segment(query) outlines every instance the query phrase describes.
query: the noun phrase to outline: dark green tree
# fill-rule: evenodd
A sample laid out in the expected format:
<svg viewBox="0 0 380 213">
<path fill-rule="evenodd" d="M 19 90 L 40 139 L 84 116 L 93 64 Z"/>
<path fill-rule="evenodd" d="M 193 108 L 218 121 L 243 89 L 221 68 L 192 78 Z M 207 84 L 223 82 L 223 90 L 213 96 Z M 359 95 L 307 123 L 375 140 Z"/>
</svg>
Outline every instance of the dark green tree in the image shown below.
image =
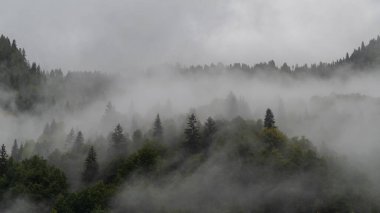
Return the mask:
<svg viewBox="0 0 380 213">
<path fill-rule="evenodd" d="M 16 194 L 22 194 L 27 195 L 34 200 L 45 200 L 50 201 L 55 199 L 58 195 L 66 193 L 68 186 L 65 175 L 62 171 L 57 168 L 53 166 L 49 165 L 47 161 L 38 156 L 34 156 L 30 158 L 22 161 L 16 168 L 15 175 L 18 181 L 16 185 L 12 191 Z"/>
<path fill-rule="evenodd" d="M 0 176 L 2 176 L 6 173 L 8 164 L 8 156 L 6 150 L 6 148 L 4 144 L 2 144 L 0 152 Z"/>
<path fill-rule="evenodd" d="M 85 161 L 84 170 L 82 174 L 82 180 L 87 183 L 92 182 L 96 177 L 98 173 L 98 167 L 97 158 L 95 150 L 93 146 L 91 146 L 88 153 L 87 157 Z"/>
<path fill-rule="evenodd" d="M 264 121 L 264 127 L 267 128 L 276 128 L 275 123 L 274 115 L 273 114 L 271 110 L 271 109 L 268 108 L 266 111 L 266 115 Z"/>
<path fill-rule="evenodd" d="M 161 123 L 159 114 L 158 113 L 154 122 L 153 129 L 153 137 L 158 140 L 162 140 L 163 134 L 163 130 L 162 125 Z"/>
<path fill-rule="evenodd" d="M 184 132 L 185 134 L 185 146 L 187 150 L 191 153 L 195 153 L 199 151 L 200 145 L 200 136 L 198 122 L 196 117 L 194 113 L 193 113 L 188 117 L 187 122 L 187 127 L 186 127 Z"/>
</svg>

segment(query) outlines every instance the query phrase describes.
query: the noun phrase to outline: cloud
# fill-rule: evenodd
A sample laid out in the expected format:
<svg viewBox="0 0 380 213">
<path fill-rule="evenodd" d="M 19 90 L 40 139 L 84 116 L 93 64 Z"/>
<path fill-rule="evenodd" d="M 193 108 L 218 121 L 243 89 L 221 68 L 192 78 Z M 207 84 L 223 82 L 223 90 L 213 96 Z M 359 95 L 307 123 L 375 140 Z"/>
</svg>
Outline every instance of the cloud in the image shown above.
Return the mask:
<svg viewBox="0 0 380 213">
<path fill-rule="evenodd" d="M 144 68 L 154 64 L 178 62 L 184 64 L 220 62 L 230 63 L 237 61 L 252 63 L 274 59 L 280 62 L 287 61 L 292 64 L 334 60 L 343 56 L 346 51 L 350 51 L 364 41 L 379 34 L 377 27 L 380 23 L 379 3 L 372 0 L 356 1 L 330 0 L 314 1 L 294 0 L 282 1 L 278 0 L 268 1 L 260 0 L 248 1 L 240 0 L 182 1 L 170 0 L 166 1 L 140 0 L 115 1 L 87 0 L 50 1 L 46 0 L 26 1 L 4 0 L 0 9 L 0 32 L 18 40 L 20 46 L 26 48 L 29 58 L 40 63 L 45 68 L 49 69 L 59 67 L 68 70 L 132 71 L 136 68 Z"/>
</svg>

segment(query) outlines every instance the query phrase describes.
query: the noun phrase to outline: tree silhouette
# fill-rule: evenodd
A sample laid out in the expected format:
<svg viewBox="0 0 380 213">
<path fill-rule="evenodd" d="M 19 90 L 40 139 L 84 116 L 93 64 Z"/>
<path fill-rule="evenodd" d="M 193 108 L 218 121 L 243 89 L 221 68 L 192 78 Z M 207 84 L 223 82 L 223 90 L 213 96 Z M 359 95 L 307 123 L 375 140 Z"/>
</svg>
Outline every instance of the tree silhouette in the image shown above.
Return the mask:
<svg viewBox="0 0 380 213">
<path fill-rule="evenodd" d="M 6 148 L 4 144 L 2 144 L 0 152 L 0 176 L 2 176 L 6 173 L 8 164 L 8 156 L 6 152 Z"/>
<path fill-rule="evenodd" d="M 82 179 L 83 181 L 88 183 L 94 180 L 96 177 L 98 173 L 98 167 L 97 158 L 95 150 L 93 146 L 91 146 L 88 153 L 87 157 L 85 161 L 84 170 L 82 174 Z"/>
<path fill-rule="evenodd" d="M 112 141 L 114 146 L 117 146 L 121 144 L 126 143 L 126 141 L 127 141 L 123 131 L 123 129 L 119 123 L 115 128 L 112 134 Z"/>
<path fill-rule="evenodd" d="M 15 138 L 14 143 L 12 147 L 11 156 L 13 159 L 13 160 L 18 161 L 19 159 L 19 154 L 20 156 L 19 150 L 18 143 L 17 145 L 17 141 Z"/>
<path fill-rule="evenodd" d="M 153 137 L 158 140 L 162 140 L 163 134 L 163 130 L 162 125 L 161 123 L 159 114 L 158 113 L 154 122 L 153 131 Z"/>
<path fill-rule="evenodd" d="M 124 154 L 126 152 L 127 144 L 127 138 L 125 134 L 124 133 L 123 129 L 119 123 L 115 128 L 111 135 L 111 143 L 112 141 L 111 148 L 111 154 L 113 155 L 117 154 L 116 155 Z"/>
<path fill-rule="evenodd" d="M 271 110 L 271 109 L 268 108 L 266 111 L 266 115 L 264 121 L 264 127 L 267 128 L 276 128 L 275 123 L 274 115 L 273 114 Z"/>
<path fill-rule="evenodd" d="M 73 147 L 72 147 L 74 152 L 81 152 L 84 146 L 84 139 L 83 135 L 81 131 L 78 131 L 77 135 L 74 142 Z"/>
<path fill-rule="evenodd" d="M 204 133 L 205 137 L 209 137 L 213 135 L 217 130 L 215 121 L 210 117 L 209 116 L 205 124 L 205 126 Z"/>
<path fill-rule="evenodd" d="M 185 130 L 185 146 L 187 150 L 191 153 L 195 153 L 199 150 L 200 146 L 200 135 L 199 131 L 198 122 L 194 113 L 193 113 L 188 117 L 187 122 L 187 126 Z"/>
</svg>

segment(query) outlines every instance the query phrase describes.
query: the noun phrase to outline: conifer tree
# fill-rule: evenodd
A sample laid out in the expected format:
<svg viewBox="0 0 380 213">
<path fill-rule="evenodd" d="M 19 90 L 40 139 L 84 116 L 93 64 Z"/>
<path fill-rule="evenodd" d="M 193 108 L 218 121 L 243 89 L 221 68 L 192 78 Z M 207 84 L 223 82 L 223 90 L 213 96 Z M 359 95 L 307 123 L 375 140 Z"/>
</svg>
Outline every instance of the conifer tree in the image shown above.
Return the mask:
<svg viewBox="0 0 380 213">
<path fill-rule="evenodd" d="M 73 148 L 73 151 L 76 152 L 81 151 L 84 145 L 84 139 L 83 135 L 81 131 L 78 131 L 77 135 L 72 148 Z"/>
<path fill-rule="evenodd" d="M 163 134 L 163 129 L 161 123 L 159 114 L 158 113 L 154 122 L 153 133 L 153 137 L 158 140 L 162 140 Z"/>
<path fill-rule="evenodd" d="M 133 141 L 134 143 L 138 143 L 141 142 L 143 137 L 142 134 L 141 130 L 138 129 L 134 131 L 133 136 Z"/>
<path fill-rule="evenodd" d="M 88 153 L 87 157 L 85 161 L 84 170 L 82 174 L 82 179 L 83 181 L 88 183 L 94 180 L 96 177 L 98 173 L 98 167 L 97 158 L 95 150 L 93 146 L 91 146 Z"/>
<path fill-rule="evenodd" d="M 13 160 L 18 161 L 19 159 L 19 153 L 20 155 L 19 150 L 19 148 L 17 142 L 17 141 L 15 138 L 11 153 L 11 158 L 12 156 Z"/>
<path fill-rule="evenodd" d="M 75 138 L 75 133 L 73 128 L 72 128 L 66 137 L 66 141 L 65 139 L 66 145 L 70 145 L 74 142 Z"/>
<path fill-rule="evenodd" d="M 124 134 L 123 129 L 119 123 L 115 128 L 112 134 L 112 141 L 114 146 L 118 146 L 127 142 L 127 140 Z"/>
<path fill-rule="evenodd" d="M 266 115 L 264 121 L 264 127 L 267 128 L 276 128 L 275 123 L 274 115 L 273 114 L 271 110 L 271 109 L 268 108 L 266 112 Z"/>
<path fill-rule="evenodd" d="M 195 153 L 199 150 L 200 146 L 200 135 L 199 131 L 198 122 L 194 113 L 192 113 L 188 118 L 187 122 L 187 126 L 185 130 L 185 146 L 190 153 Z"/>
<path fill-rule="evenodd" d="M 215 121 L 210 117 L 209 116 L 205 124 L 205 128 L 204 131 L 205 137 L 208 137 L 214 134 L 217 130 Z"/>
<path fill-rule="evenodd" d="M 0 152 L 0 176 L 2 176 L 6 173 L 8 164 L 8 156 L 6 152 L 6 148 L 4 144 L 2 144 Z"/>
</svg>

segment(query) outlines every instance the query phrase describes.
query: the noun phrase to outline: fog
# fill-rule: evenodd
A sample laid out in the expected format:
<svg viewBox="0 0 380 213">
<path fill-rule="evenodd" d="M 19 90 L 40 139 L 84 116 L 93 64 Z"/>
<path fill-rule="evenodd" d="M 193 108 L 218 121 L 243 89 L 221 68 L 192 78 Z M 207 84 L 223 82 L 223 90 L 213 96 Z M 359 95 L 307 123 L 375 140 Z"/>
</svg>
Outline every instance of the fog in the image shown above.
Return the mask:
<svg viewBox="0 0 380 213">
<path fill-rule="evenodd" d="M 63 111 L 59 105 L 45 111 L 43 115 L 15 115 L 2 111 L 0 120 L 1 140 L 10 148 L 15 138 L 23 144 L 28 140 L 38 140 L 44 129 L 46 124 L 52 121 L 63 122 L 65 134 L 72 128 L 83 132 L 86 140 L 95 140 L 100 136 L 107 137 L 117 123 L 121 123 L 130 137 L 137 128 L 149 133 L 155 117 L 159 112 L 164 128 L 178 136 L 166 136 L 170 143 L 179 143 L 178 137 L 185 125 L 185 115 L 194 111 L 202 123 L 210 116 L 219 120 L 230 120 L 240 116 L 245 119 L 263 119 L 266 109 L 271 108 L 274 113 L 278 128 L 289 136 L 305 136 L 315 145 L 322 155 L 332 153 L 341 158 L 344 166 L 364 174 L 371 180 L 373 193 L 377 193 L 380 186 L 376 181 L 380 175 L 380 164 L 378 158 L 380 132 L 378 131 L 380 110 L 380 103 L 378 83 L 380 79 L 378 72 L 357 72 L 347 69 L 329 79 L 310 77 L 295 78 L 287 75 L 259 73 L 254 75 L 245 73 L 220 70 L 216 73 L 183 74 L 168 67 L 158 67 L 146 72 L 130 75 L 126 74 L 118 75 L 104 97 L 98 98 L 81 110 L 68 113 Z M 189 176 L 174 176 L 162 182 L 154 183 L 139 178 L 126 182 L 124 188 L 112 201 L 112 211 L 121 212 L 127 210 L 149 212 L 156 209 L 186 209 L 192 212 L 217 212 L 223 209 L 232 209 L 238 205 L 243 211 L 286 195 L 295 199 L 302 194 L 305 200 L 316 191 L 304 186 L 311 174 L 301 174 L 290 179 L 283 179 L 279 181 L 269 180 L 258 183 L 251 183 L 244 187 L 234 182 L 239 164 L 229 163 L 224 156 L 229 154 L 229 147 L 221 152 L 216 152 Z M 67 174 L 74 189 L 79 186 L 78 176 L 81 167 L 76 167 L 72 174 Z M 114 106 L 117 116 L 105 121 L 105 111 L 108 101 Z M 253 170 L 245 178 L 256 179 L 256 173 L 262 172 Z M 56 148 L 65 150 L 63 144 L 58 144 Z M 46 153 L 50 153 L 55 149 L 51 148 Z"/>
<path fill-rule="evenodd" d="M 71 0 L 62 2 L 43 0 L 30 1 L 26 0 L 4 0 L 0 9 L 0 30 L 15 39 L 27 51 L 29 60 L 38 62 L 46 69 L 61 68 L 65 70 L 100 70 L 104 72 L 132 72 L 137 69 L 164 63 L 199 64 L 214 62 L 232 63 L 243 62 L 251 64 L 272 59 L 281 63 L 285 61 L 291 64 L 299 64 L 329 61 L 340 57 L 357 46 L 362 41 L 378 35 L 377 27 L 380 23 L 379 2 L 372 0 L 357 1 L 353 0 L 338 0 L 306 1 L 302 0 L 286 1 L 277 0 L 273 1 L 258 0 L 250 1 L 239 0 L 207 1 L 157 1 L 115 0 L 111 3 L 100 0 L 89 0 L 79 1 Z"/>
<path fill-rule="evenodd" d="M 380 203 L 380 157 L 380 87 L 379 57 L 380 37 L 355 50 L 361 42 L 377 36 L 380 22 L 380 3 L 374 0 L 270 1 L 261 0 L 183 1 L 116 0 L 111 3 L 99 0 L 67 1 L 57 2 L 45 0 L 27 1 L 4 0 L 0 8 L 0 32 L 17 41 L 17 49 L 10 41 L 8 50 L 3 37 L 0 41 L 0 143 L 5 144 L 8 155 L 12 157 L 9 174 L 4 175 L 0 165 L 0 212 L 45 212 L 73 208 L 80 212 L 94 210 L 116 212 L 306 212 L 331 212 L 334 207 L 347 205 L 350 212 L 368 212 L 377 208 L 364 204 Z M 41 176 L 49 178 L 51 174 L 35 175 L 26 169 L 36 165 L 56 175 L 55 179 L 67 181 L 67 187 L 60 185 L 61 191 L 47 192 L 29 183 Z M 187 129 L 193 112 L 197 119 L 194 124 L 201 131 L 198 140 L 211 144 L 201 145 L 203 150 L 193 153 L 186 148 Z M 83 178 L 93 148 L 97 171 L 89 182 Z M 206 121 L 210 117 L 214 118 L 217 130 L 212 137 L 206 136 Z M 268 108 L 274 113 L 275 127 L 263 126 L 264 116 L 268 115 Z M 33 155 L 40 155 L 54 169 L 35 162 L 28 164 Z M 307 70 L 295 71 L 299 64 L 319 64 L 320 60 L 331 64 L 321 64 Z M 268 132 L 282 143 L 273 149 L 265 137 Z M 227 64 L 242 62 L 253 65 L 247 70 L 235 69 Z M 162 120 L 161 139 L 154 136 L 156 118 Z M 253 64 L 271 60 L 276 61 L 276 66 L 256 68 Z M 117 127 L 125 137 L 120 140 L 126 146 L 117 148 Z M 14 141 L 23 146 L 22 154 L 14 156 Z M 290 71 L 279 69 L 284 62 L 288 63 Z M 206 69 L 202 64 L 213 64 Z M 202 71 L 195 68 L 199 63 Z M 347 53 L 351 53 L 338 62 Z M 21 48 L 26 50 L 26 57 Z"/>
</svg>

